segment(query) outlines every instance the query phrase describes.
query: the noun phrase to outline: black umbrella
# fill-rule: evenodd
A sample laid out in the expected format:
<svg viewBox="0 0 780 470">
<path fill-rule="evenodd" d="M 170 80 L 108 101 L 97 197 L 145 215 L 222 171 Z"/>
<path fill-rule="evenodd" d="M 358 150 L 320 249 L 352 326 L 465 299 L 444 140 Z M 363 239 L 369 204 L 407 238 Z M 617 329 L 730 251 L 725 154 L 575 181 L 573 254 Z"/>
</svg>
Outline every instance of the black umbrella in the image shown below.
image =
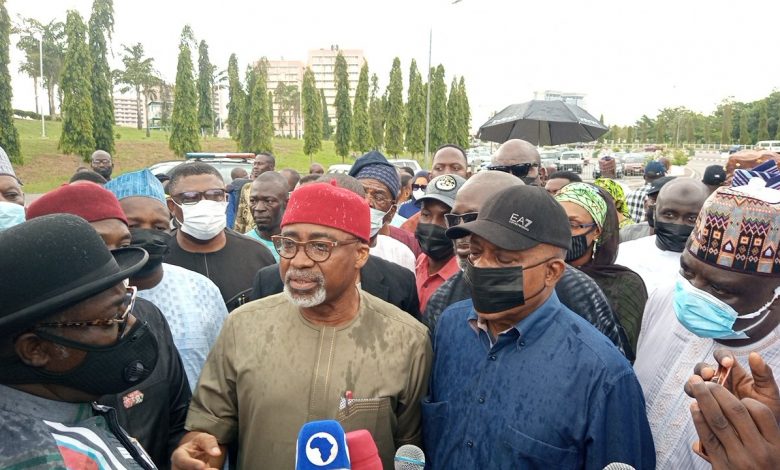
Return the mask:
<svg viewBox="0 0 780 470">
<path fill-rule="evenodd" d="M 477 137 L 484 140 L 502 143 L 508 140 L 517 138 L 525 140 L 535 145 L 555 145 L 578 142 L 592 142 L 609 130 L 586 111 L 576 105 L 557 100 L 548 101 L 542 100 L 533 100 L 525 103 L 510 105 L 495 115 L 480 127 Z"/>
</svg>

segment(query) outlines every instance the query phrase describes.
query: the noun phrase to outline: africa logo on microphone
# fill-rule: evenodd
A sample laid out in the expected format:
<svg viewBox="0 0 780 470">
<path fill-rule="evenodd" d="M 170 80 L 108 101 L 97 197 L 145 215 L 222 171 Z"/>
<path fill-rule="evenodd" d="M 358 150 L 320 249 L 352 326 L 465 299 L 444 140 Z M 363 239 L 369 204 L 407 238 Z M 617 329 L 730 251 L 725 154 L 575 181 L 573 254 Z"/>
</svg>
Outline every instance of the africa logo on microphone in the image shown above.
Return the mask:
<svg viewBox="0 0 780 470">
<path fill-rule="evenodd" d="M 331 434 L 324 432 L 317 432 L 308 439 L 305 450 L 307 458 L 310 463 L 319 466 L 323 466 L 331 464 L 336 458 L 339 450 L 337 441 Z"/>
</svg>

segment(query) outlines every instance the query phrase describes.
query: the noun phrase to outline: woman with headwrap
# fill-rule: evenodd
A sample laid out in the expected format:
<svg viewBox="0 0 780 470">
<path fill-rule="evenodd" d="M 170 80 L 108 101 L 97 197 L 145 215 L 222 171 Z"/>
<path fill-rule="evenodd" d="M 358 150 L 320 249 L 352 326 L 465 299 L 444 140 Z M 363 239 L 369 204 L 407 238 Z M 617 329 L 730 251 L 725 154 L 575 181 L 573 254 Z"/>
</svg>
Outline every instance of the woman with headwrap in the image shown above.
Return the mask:
<svg viewBox="0 0 780 470">
<path fill-rule="evenodd" d="M 556 198 L 568 215 L 572 234 L 571 248 L 567 254 L 566 262 L 591 276 L 601 288 L 619 319 L 627 334 L 632 346 L 635 351 L 642 317 L 647 297 L 647 293 L 644 283 L 639 275 L 626 267 L 615 264 L 619 242 L 618 214 L 610 194 L 605 189 L 586 183 L 572 183 L 562 188 Z"/>
<path fill-rule="evenodd" d="M 415 174 L 412 180 L 412 195 L 410 199 L 399 206 L 397 213 L 401 216 L 407 219 L 419 211 L 420 207 L 416 204 L 416 200 L 424 195 L 429 179 L 429 172 L 425 170 L 421 170 Z"/>
<path fill-rule="evenodd" d="M 625 192 L 622 186 L 615 181 L 609 178 L 599 178 L 594 181 L 595 185 L 607 191 L 612 197 L 617 212 L 619 227 L 619 229 L 634 223 L 630 216 L 627 204 Z"/>
</svg>

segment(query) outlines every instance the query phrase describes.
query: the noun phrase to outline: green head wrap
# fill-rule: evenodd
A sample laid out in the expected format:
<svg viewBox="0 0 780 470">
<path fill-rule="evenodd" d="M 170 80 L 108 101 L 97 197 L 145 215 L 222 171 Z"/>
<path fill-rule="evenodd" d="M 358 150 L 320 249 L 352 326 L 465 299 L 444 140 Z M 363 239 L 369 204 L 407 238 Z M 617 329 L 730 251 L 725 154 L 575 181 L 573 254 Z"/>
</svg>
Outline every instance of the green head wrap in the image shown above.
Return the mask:
<svg viewBox="0 0 780 470">
<path fill-rule="evenodd" d="M 609 192 L 615 203 L 616 210 L 628 218 L 631 217 L 627 206 L 625 193 L 623 188 L 620 184 L 609 178 L 597 178 L 593 184 L 602 188 Z"/>
<path fill-rule="evenodd" d="M 602 228 L 606 218 L 607 205 L 601 195 L 595 187 L 586 183 L 575 182 L 565 185 L 555 197 L 558 202 L 570 202 L 578 205 L 584 208 L 590 215 L 599 228 Z"/>
</svg>

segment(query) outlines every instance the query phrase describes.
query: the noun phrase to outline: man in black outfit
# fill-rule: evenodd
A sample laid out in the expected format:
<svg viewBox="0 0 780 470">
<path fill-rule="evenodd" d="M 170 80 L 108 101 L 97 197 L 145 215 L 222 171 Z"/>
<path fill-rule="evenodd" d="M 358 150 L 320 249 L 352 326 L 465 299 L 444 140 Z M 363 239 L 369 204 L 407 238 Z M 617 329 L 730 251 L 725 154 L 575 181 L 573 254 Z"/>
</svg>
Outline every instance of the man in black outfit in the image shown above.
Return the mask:
<svg viewBox="0 0 780 470">
<path fill-rule="evenodd" d="M 261 244 L 226 227 L 226 201 L 225 184 L 218 170 L 204 162 L 193 162 L 180 165 L 171 171 L 168 189 L 171 198 L 167 205 L 180 225 L 171 240 L 170 251 L 164 261 L 202 274 L 212 280 L 220 290 L 228 310 L 232 310 L 246 302 L 252 286 L 251 279 L 259 269 L 274 263 L 274 259 L 270 251 Z"/>
</svg>

